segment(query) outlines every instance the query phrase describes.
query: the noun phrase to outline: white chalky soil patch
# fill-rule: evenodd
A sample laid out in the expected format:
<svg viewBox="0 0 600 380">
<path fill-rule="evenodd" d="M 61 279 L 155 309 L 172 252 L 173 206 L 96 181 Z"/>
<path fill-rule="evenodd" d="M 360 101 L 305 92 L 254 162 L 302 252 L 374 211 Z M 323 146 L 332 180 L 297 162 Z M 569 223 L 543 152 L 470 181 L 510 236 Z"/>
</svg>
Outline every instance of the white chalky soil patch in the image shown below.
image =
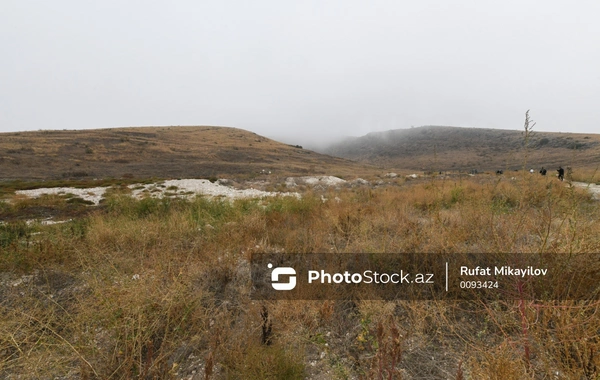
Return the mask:
<svg viewBox="0 0 600 380">
<path fill-rule="evenodd" d="M 300 197 L 299 193 L 283 192 L 273 192 L 263 191 L 256 189 L 236 189 L 216 183 L 212 183 L 208 180 L 204 179 L 183 179 L 179 180 L 169 180 L 162 183 L 148 184 L 133 184 L 128 186 L 132 191 L 132 196 L 139 199 L 148 196 L 161 198 L 165 196 L 174 196 L 186 198 L 190 198 L 198 194 L 216 197 L 224 197 L 232 199 L 251 198 L 258 198 L 274 196 L 289 196 Z M 28 190 L 19 190 L 14 193 L 34 198 L 38 197 L 44 194 L 51 194 L 62 195 L 71 194 L 98 205 L 103 198 L 108 187 L 99 187 L 82 189 L 67 187 L 59 187 L 55 188 L 43 188 Z"/>
<path fill-rule="evenodd" d="M 302 184 L 314 186 L 318 185 L 327 186 L 337 186 L 345 184 L 347 181 L 337 177 L 333 176 L 305 176 L 303 177 L 288 177 L 285 182 L 286 186 L 290 187 L 294 187 L 298 185 L 298 184 Z"/>
<path fill-rule="evenodd" d="M 57 187 L 55 188 L 43 188 L 28 190 L 19 190 L 15 192 L 15 194 L 24 195 L 32 198 L 36 198 L 44 194 L 48 194 L 65 195 L 69 193 L 88 201 L 92 202 L 97 206 L 102 198 L 103 198 L 106 191 L 107 187 L 84 188 L 84 189 L 79 188 L 65 187 Z"/>
<path fill-rule="evenodd" d="M 582 182 L 572 182 L 572 185 L 576 187 L 588 189 L 592 195 L 593 199 L 600 200 L 600 185 L 595 184 L 591 183 L 590 184 Z"/>
<path fill-rule="evenodd" d="M 142 198 L 148 195 L 154 197 L 163 197 L 165 192 L 170 193 L 174 193 L 181 197 L 190 197 L 199 194 L 216 197 L 220 196 L 232 199 L 251 198 L 258 198 L 281 195 L 282 196 L 292 196 L 299 197 L 299 193 L 281 192 L 271 192 L 254 189 L 236 189 L 209 181 L 205 179 L 182 179 L 180 180 L 170 180 L 166 181 L 159 187 L 154 184 L 142 185 L 138 184 L 128 185 L 132 190 L 132 196 L 138 198 Z"/>
</svg>

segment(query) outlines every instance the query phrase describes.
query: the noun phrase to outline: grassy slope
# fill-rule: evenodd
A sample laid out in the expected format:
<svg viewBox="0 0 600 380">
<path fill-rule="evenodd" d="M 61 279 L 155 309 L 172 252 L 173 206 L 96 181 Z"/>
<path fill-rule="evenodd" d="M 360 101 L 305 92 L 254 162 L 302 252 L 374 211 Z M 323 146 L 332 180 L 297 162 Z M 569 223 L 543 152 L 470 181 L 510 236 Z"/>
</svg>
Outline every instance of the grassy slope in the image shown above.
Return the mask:
<svg viewBox="0 0 600 380">
<path fill-rule="evenodd" d="M 0 377 L 29 379 L 46 378 L 189 378 L 194 370 L 202 378 L 268 379 L 339 378 L 468 378 L 473 379 L 598 378 L 600 307 L 596 299 L 585 302 L 453 302 L 297 301 L 261 302 L 249 300 L 248 260 L 254 252 L 541 252 L 557 254 L 600 251 L 600 208 L 581 189 L 569 188 L 554 178 L 528 175 L 515 181 L 495 176 L 456 179 L 398 180 L 376 189 L 366 187 L 329 190 L 323 195 L 335 201 L 322 202 L 320 193 L 306 193 L 302 199 L 278 198 L 264 200 L 220 201 L 133 200 L 116 194 L 97 212 L 64 224 L 48 226 L 11 223 L 0 227 Z M 19 210 L 37 206 L 39 201 L 22 199 L 2 207 Z M 272 345 L 262 345 L 266 318 Z M 44 202 L 50 207 L 64 207 L 57 198 Z"/>
<path fill-rule="evenodd" d="M 7 133 L 0 134 L 0 179 L 41 180 L 72 178 L 86 179 L 95 178 L 147 178 L 151 177 L 168 178 L 192 178 L 222 176 L 253 177 L 265 170 L 279 176 L 284 175 L 322 174 L 355 175 L 362 172 L 371 172 L 372 168 L 343 159 L 328 156 L 280 143 L 241 129 L 220 127 L 142 127 L 71 131 L 50 131 Z"/>
<path fill-rule="evenodd" d="M 58 210 L 74 218 L 68 223 L 47 226 L 16 221 L 0 225 L 0 378 L 51 378 L 189 378 L 194 372 L 205 378 L 273 379 L 282 378 L 453 378 L 494 379 L 550 378 L 597 378 L 600 366 L 599 305 L 596 299 L 582 302 L 419 302 L 335 301 L 257 302 L 249 299 L 248 260 L 254 252 L 486 252 L 513 251 L 557 254 L 600 251 L 600 208 L 589 196 L 550 177 L 518 175 L 515 181 L 503 176 L 435 177 L 422 180 L 393 179 L 383 186 L 307 192 L 302 198 L 226 201 L 133 200 L 115 191 L 103 206 L 93 209 L 54 196 L 32 200 L 15 197 L 11 203 L 0 202 L 0 214 L 12 216 L 35 214 L 42 208 L 52 215 Z M 318 155 L 280 144 L 237 129 L 196 128 L 66 132 L 7 134 L 0 140 L 3 171 L 46 179 L 42 163 L 50 160 L 50 171 L 61 178 L 61 170 L 97 170 L 104 175 L 141 165 L 134 175 L 158 176 L 146 159 L 171 157 L 170 165 L 155 164 L 155 170 L 201 170 L 189 163 L 191 156 L 215 171 L 203 175 L 218 175 L 216 165 L 247 160 L 250 154 L 261 159 L 236 173 L 247 176 L 262 169 L 271 152 L 278 151 L 271 162 L 276 171 L 313 174 L 326 165 Z M 357 168 L 347 161 L 333 160 L 334 173 Z M 266 318 L 272 345 L 262 345 Z M 588 148 L 588 161 L 594 161 L 594 147 Z M 543 145 L 566 143 L 564 138 Z M 436 149 L 434 157 L 445 153 Z"/>
<path fill-rule="evenodd" d="M 524 160 L 523 135 L 520 131 L 468 128 L 428 126 L 403 130 L 395 130 L 373 133 L 357 138 L 352 138 L 331 146 L 323 151 L 333 155 L 389 168 L 402 168 L 427 171 L 450 170 L 471 170 L 486 171 L 522 169 Z M 592 170 L 600 164 L 600 134 L 582 134 L 535 132 L 529 146 L 528 166 L 538 169 L 543 165 L 553 172 L 559 165 Z"/>
</svg>

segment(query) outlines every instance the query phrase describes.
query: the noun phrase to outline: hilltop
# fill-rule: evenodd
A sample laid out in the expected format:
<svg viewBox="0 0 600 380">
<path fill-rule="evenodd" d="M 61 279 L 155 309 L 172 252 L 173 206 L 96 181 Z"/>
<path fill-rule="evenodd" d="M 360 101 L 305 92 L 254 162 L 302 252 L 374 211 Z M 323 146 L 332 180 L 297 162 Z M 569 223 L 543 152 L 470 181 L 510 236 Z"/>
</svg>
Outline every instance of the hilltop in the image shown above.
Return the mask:
<svg viewBox="0 0 600 380">
<path fill-rule="evenodd" d="M 384 167 L 431 171 L 444 170 L 509 170 L 523 168 L 525 153 L 523 131 L 437 126 L 424 126 L 419 128 L 402 129 L 371 133 L 361 137 L 349 138 L 320 151 L 323 153 Z M 552 170 L 560 165 L 592 168 L 600 162 L 600 134 L 587 134 L 534 132 L 528 150 L 527 166 L 537 168 L 544 166 Z"/>
<path fill-rule="evenodd" d="M 193 178 L 225 176 L 243 176 L 250 177 L 271 172 L 275 175 L 331 174 L 346 175 L 373 171 L 369 166 L 317 153 L 298 146 L 284 144 L 242 129 L 222 127 L 199 126 L 195 127 L 139 127 L 107 129 L 21 132 L 0 134 L 0 180 L 31 180 L 113 178 Z"/>
</svg>

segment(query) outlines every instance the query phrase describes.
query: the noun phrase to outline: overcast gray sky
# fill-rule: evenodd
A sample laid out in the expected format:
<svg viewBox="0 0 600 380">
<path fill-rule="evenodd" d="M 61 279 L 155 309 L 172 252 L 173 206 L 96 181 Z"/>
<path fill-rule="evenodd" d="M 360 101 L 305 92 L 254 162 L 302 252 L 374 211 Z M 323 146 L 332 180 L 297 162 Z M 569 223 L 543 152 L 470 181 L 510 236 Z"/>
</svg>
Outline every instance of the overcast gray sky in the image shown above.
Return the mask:
<svg viewBox="0 0 600 380">
<path fill-rule="evenodd" d="M 321 0 L 226 1 L 75 0 L 0 0 L 0 131 L 74 129 L 153 125 L 215 125 L 239 127 L 280 140 L 306 142 L 309 138 L 364 134 L 368 132 L 424 125 L 445 125 L 489 128 L 522 129 L 525 110 L 530 109 L 539 131 L 600 133 L 600 0 L 492 0 L 331 1 Z"/>
</svg>

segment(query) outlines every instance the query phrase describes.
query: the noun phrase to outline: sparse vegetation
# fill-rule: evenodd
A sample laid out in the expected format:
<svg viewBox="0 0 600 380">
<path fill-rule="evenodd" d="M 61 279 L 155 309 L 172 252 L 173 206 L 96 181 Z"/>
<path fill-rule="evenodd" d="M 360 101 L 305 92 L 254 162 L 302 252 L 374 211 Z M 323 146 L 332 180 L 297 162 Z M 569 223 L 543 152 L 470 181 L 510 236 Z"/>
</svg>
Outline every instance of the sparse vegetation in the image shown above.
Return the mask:
<svg viewBox="0 0 600 380">
<path fill-rule="evenodd" d="M 17 180 L 11 181 L 0 181 L 0 198 L 13 194 L 18 190 L 27 190 L 41 188 L 69 187 L 82 188 L 105 187 L 109 186 L 120 187 L 131 184 L 147 184 L 154 183 L 159 180 L 155 178 L 139 179 L 125 179 L 103 178 L 105 179 L 81 180 L 69 180 L 65 179 L 61 180 L 35 181 L 32 180 L 28 181 Z"/>
<path fill-rule="evenodd" d="M 329 172 L 340 172 L 352 175 L 375 172 L 373 167 L 338 158 L 316 154 L 307 154 L 298 146 L 291 146 L 259 136 L 250 132 L 234 128 L 197 126 L 199 127 L 172 127 L 167 129 L 154 127 L 68 131 L 7 133 L 0 133 L 0 159 L 2 166 L 0 173 L 0 185 L 4 181 L 37 179 L 51 181 L 67 178 L 123 178 L 127 179 L 155 177 L 166 178 L 198 178 L 253 175 L 266 167 L 281 176 L 303 174 L 311 164 Z"/>
<path fill-rule="evenodd" d="M 486 129 L 434 126 L 425 126 L 416 128 L 371 133 L 362 137 L 349 139 L 325 148 L 320 152 L 379 166 L 416 170 L 420 172 L 436 172 L 440 170 L 470 171 L 474 169 L 480 172 L 489 171 L 522 169 L 525 164 L 538 170 L 543 166 L 548 169 L 556 170 L 559 165 L 590 169 L 597 164 L 589 157 L 598 157 L 600 153 L 600 135 L 566 134 L 536 131 L 535 135 L 515 130 Z M 527 159 L 524 163 L 524 148 L 527 148 Z"/>
<path fill-rule="evenodd" d="M 31 379 L 55 377 L 113 379 L 140 378 L 184 378 L 281 379 L 310 378 L 322 373 L 331 378 L 402 378 L 513 379 L 536 378 L 597 379 L 600 365 L 600 305 L 597 300 L 560 302 L 498 301 L 487 303 L 459 301 L 250 301 L 248 260 L 254 252 L 444 252 L 539 252 L 557 254 L 600 251 L 600 207 L 584 190 L 566 187 L 554 178 L 516 174 L 515 181 L 493 175 L 404 181 L 377 188 L 364 187 L 306 191 L 300 200 L 293 197 L 258 200 L 152 199 L 136 200 L 115 190 L 99 208 L 67 203 L 67 197 L 54 196 L 41 199 L 15 199 L 0 206 L 0 220 L 19 213 L 27 214 L 41 206 L 57 208 L 78 207 L 90 210 L 62 224 L 44 225 L 17 220 L 0 224 L 0 377 Z"/>
<path fill-rule="evenodd" d="M 599 300 L 561 301 L 405 301 L 340 300 L 316 301 L 251 301 L 249 259 L 256 253 L 356 253 L 437 252 L 447 254 L 516 252 L 558 255 L 600 251 L 600 206 L 586 191 L 547 177 L 511 170 L 511 176 L 484 174 L 470 166 L 471 175 L 438 172 L 437 166 L 446 159 L 458 169 L 469 160 L 456 154 L 449 160 L 448 147 L 436 140 L 436 128 L 416 128 L 413 133 L 433 142 L 435 159 L 422 167 L 430 176 L 404 175 L 392 180 L 380 175 L 377 186 L 357 184 L 342 188 L 296 186 L 303 196 L 237 200 L 197 197 L 188 201 L 177 196 L 184 191 L 156 180 L 133 180 L 133 173 L 172 169 L 165 178 L 179 177 L 190 171 L 215 183 L 220 173 L 236 166 L 237 179 L 252 179 L 255 185 L 287 191 L 282 179 L 289 173 L 333 172 L 351 180 L 359 168 L 372 175 L 372 169 L 334 158 L 323 167 L 323 157 L 235 129 L 201 127 L 124 129 L 86 132 L 79 136 L 97 137 L 93 151 L 83 139 L 68 146 L 49 145 L 47 151 L 63 149 L 83 168 L 74 172 L 72 162 L 61 169 L 62 181 L 0 181 L 0 317 L 0 377 L 12 379 L 62 378 L 66 379 L 193 378 L 217 379 L 392 378 L 518 379 L 531 378 L 597 379 L 600 375 Z M 510 161 L 534 162 L 542 146 L 560 153 L 543 158 L 566 160 L 563 149 L 569 149 L 569 165 L 576 161 L 574 149 L 592 149 L 598 145 L 596 139 L 546 134 L 537 142 L 526 114 L 524 158 L 518 148 Z M 13 195 L 15 190 L 74 185 L 78 187 L 112 186 L 99 207 L 67 192 L 33 199 Z M 18 159 L 34 167 L 44 149 L 25 148 L 20 138 L 35 138 L 35 133 L 11 134 L 1 144 L 9 155 L 0 157 L 11 169 Z M 566 179 L 591 183 L 600 181 L 597 168 L 576 166 Z M 498 145 L 474 150 L 478 162 L 497 166 Z M 126 185 L 155 183 L 144 191 L 147 197 L 136 201 Z M 137 147 L 133 157 L 110 157 L 112 146 Z M 66 178 L 87 177 L 91 170 L 123 179 L 71 180 Z M 155 156 L 172 161 L 158 169 L 138 158 Z M 195 166 L 189 163 L 192 154 L 215 156 Z M 382 149 L 386 165 L 393 161 L 393 148 Z M 497 136 L 503 145 L 512 142 L 511 134 Z M 150 194 L 164 191 L 173 198 L 151 198 Z M 474 141 L 487 136 L 485 131 L 473 130 Z M 517 169 L 524 165 L 504 163 L 499 169 Z M 181 136 L 196 135 L 194 144 Z M 260 182 L 273 169 L 269 182 Z M 46 223 L 51 216 L 61 223 Z"/>
</svg>

